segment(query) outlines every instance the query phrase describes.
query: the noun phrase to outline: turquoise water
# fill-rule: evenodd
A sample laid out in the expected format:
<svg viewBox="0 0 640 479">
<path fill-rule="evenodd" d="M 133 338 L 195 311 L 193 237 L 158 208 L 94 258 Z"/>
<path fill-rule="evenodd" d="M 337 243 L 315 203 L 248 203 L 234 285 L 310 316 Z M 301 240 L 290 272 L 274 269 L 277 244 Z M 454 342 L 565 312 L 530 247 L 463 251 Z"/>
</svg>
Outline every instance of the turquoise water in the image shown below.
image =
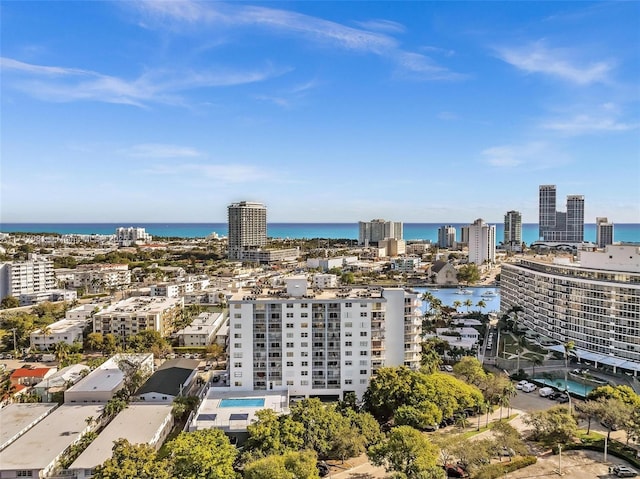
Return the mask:
<svg viewBox="0 0 640 479">
<path fill-rule="evenodd" d="M 427 291 L 435 297 L 442 301 L 443 305 L 454 307 L 453 303 L 456 301 L 463 303 L 467 300 L 471 300 L 472 304 L 468 309 L 470 311 L 480 311 L 485 314 L 494 311 L 500 311 L 500 303 L 499 288 L 491 287 L 471 287 L 465 288 L 473 293 L 471 295 L 459 294 L 458 288 L 440 288 L 436 290 L 432 288 L 411 288 L 420 293 Z M 499 294 L 493 297 L 481 296 L 488 291 L 493 291 Z M 459 312 L 467 312 L 467 307 L 463 305 L 457 308 Z M 424 300 L 422 307 L 424 313 L 428 308 L 428 303 Z M 486 305 L 478 308 L 477 303 L 482 300 Z"/>
<path fill-rule="evenodd" d="M 264 407 L 265 402 L 265 398 L 233 398 L 229 399 L 222 399 L 219 405 L 220 408 L 237 407 Z"/>
<path fill-rule="evenodd" d="M 567 380 L 567 390 L 573 394 L 580 397 L 584 397 L 590 393 L 594 388 L 594 386 L 582 384 L 571 380 Z M 535 378 L 534 381 L 557 389 L 563 391 L 565 390 L 565 383 L 564 379 L 555 379 L 551 380 L 539 378 Z"/>
<path fill-rule="evenodd" d="M 47 232 L 63 234 L 98 234 L 109 235 L 114 234 L 116 228 L 132 226 L 145 228 L 151 235 L 166 237 L 203 238 L 214 232 L 225 237 L 228 231 L 228 223 L 150 223 L 126 221 L 118 223 L 0 223 L 0 232 L 31 232 L 36 233 Z M 358 223 L 268 223 L 267 235 L 273 238 L 321 238 L 358 240 Z M 458 238 L 460 234 L 460 227 L 470 223 L 444 223 L 404 223 L 404 239 L 411 240 L 419 239 L 437 241 L 437 230 L 444 224 L 450 224 L 457 228 Z M 615 241 L 640 242 L 640 224 L 615 224 Z M 533 223 L 523 224 L 522 238 L 525 243 L 530 244 L 538 239 L 538 225 Z M 585 241 L 595 241 L 595 224 L 585 224 Z M 488 222 L 496 225 L 496 238 L 499 243 L 503 237 L 503 223 Z"/>
</svg>

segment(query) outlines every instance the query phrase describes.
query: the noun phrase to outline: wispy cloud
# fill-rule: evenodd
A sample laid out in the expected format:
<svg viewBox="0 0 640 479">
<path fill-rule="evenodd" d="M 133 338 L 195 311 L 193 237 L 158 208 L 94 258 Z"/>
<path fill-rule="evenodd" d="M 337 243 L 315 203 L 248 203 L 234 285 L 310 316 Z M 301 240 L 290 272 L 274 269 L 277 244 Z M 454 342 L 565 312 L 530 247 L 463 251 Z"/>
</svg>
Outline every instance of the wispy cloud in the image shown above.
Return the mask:
<svg viewBox="0 0 640 479">
<path fill-rule="evenodd" d="M 615 65 L 614 61 L 610 60 L 590 62 L 581 62 L 575 58 L 575 52 L 565 49 L 547 47 L 544 41 L 540 41 L 521 47 L 506 47 L 497 49 L 497 54 L 500 59 L 528 73 L 537 73 L 550 75 L 578 85 L 586 85 L 607 82 L 610 74 Z"/>
<path fill-rule="evenodd" d="M 302 101 L 305 96 L 320 83 L 315 80 L 312 80 L 307 82 L 295 85 L 288 89 L 280 91 L 276 94 L 268 94 L 256 95 L 255 98 L 259 100 L 272 103 L 284 108 L 290 108 Z"/>
<path fill-rule="evenodd" d="M 195 24 L 209 27 L 224 25 L 228 26 L 261 28 L 287 35 L 303 37 L 308 41 L 331 46 L 347 50 L 373 54 L 392 60 L 398 66 L 426 80 L 441 80 L 458 79 L 460 76 L 443 66 L 438 66 L 426 55 L 401 49 L 400 42 L 388 33 L 400 33 L 403 25 L 384 20 L 376 20 L 359 24 L 365 28 L 356 28 L 320 18 L 295 12 L 259 6 L 249 6 L 236 3 L 209 2 L 205 3 L 191 0 L 184 0 L 176 2 L 147 2 L 125 3 L 126 6 L 135 5 L 143 16 L 145 26 L 154 21 L 161 27 L 170 27 L 175 28 L 182 24 L 192 29 Z"/>
<path fill-rule="evenodd" d="M 481 152 L 484 162 L 491 166 L 498 168 L 524 168 L 528 170 L 537 170 L 555 167 L 565 164 L 569 159 L 566 154 L 555 150 L 546 142 L 539 141 L 537 142 L 531 142 L 519 145 L 501 145 L 488 148 Z"/>
<path fill-rule="evenodd" d="M 458 115 L 452 112 L 448 111 L 443 111 L 438 113 L 437 118 L 448 121 L 453 120 L 459 119 Z"/>
<path fill-rule="evenodd" d="M 19 76 L 18 81 L 12 82 L 13 87 L 26 93 L 46 101 L 60 102 L 83 101 L 96 101 L 143 106 L 149 103 L 181 104 L 182 100 L 178 94 L 185 91 L 198 88 L 231 86 L 259 82 L 284 73 L 287 69 L 278 69 L 270 65 L 253 71 L 235 71 L 224 69 L 204 71 L 149 71 L 136 78 L 129 80 L 86 70 L 56 66 L 49 66 L 30 64 L 6 57 L 0 59 L 0 66 L 4 72 L 12 72 Z M 9 84 L 12 80 L 5 75 L 5 83 Z"/>
<path fill-rule="evenodd" d="M 166 144 L 139 144 L 120 151 L 124 155 L 136 158 L 184 158 L 197 157 L 203 155 L 197 149 L 183 146 Z"/>
<path fill-rule="evenodd" d="M 190 163 L 186 164 L 171 165 L 167 164 L 156 165 L 145 170 L 146 174 L 174 176 L 186 175 L 189 178 L 202 178 L 202 177 L 227 183 L 247 183 L 266 180 L 270 177 L 264 169 L 252 165 L 232 164 L 200 164 Z"/>
<path fill-rule="evenodd" d="M 393 33 L 402 33 L 406 32 L 406 27 L 400 23 L 388 20 L 382 19 L 373 19 L 371 20 L 363 21 L 359 21 L 355 22 L 356 25 L 367 30 L 371 30 L 380 32 Z"/>
<path fill-rule="evenodd" d="M 578 135 L 587 133 L 602 132 L 617 132 L 633 130 L 640 128 L 640 124 L 636 123 L 625 123 L 613 118 L 596 117 L 588 115 L 578 115 L 566 120 L 556 120 L 547 122 L 542 124 L 542 128 L 560 132 L 571 135 Z"/>
</svg>

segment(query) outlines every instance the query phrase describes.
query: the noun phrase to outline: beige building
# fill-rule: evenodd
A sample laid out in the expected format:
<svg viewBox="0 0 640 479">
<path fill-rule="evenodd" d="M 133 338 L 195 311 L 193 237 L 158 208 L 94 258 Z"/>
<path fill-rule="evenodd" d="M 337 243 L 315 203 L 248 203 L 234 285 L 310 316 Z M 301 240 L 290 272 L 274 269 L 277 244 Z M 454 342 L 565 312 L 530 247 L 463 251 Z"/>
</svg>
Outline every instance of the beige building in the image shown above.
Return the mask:
<svg viewBox="0 0 640 479">
<path fill-rule="evenodd" d="M 78 265 L 74 276 L 73 285 L 77 288 L 85 288 L 88 292 L 96 293 L 109 290 L 109 289 L 128 286 L 131 282 L 131 274 L 126 264 L 87 264 L 83 265 Z"/>
<path fill-rule="evenodd" d="M 134 335 L 143 330 L 154 330 L 160 332 L 161 336 L 166 336 L 173 332 L 175 320 L 182 310 L 183 304 L 182 298 L 139 297 L 133 297 L 121 301 L 95 314 L 93 318 L 94 332 L 105 334 L 114 334 L 126 341 L 126 337 Z"/>
</svg>

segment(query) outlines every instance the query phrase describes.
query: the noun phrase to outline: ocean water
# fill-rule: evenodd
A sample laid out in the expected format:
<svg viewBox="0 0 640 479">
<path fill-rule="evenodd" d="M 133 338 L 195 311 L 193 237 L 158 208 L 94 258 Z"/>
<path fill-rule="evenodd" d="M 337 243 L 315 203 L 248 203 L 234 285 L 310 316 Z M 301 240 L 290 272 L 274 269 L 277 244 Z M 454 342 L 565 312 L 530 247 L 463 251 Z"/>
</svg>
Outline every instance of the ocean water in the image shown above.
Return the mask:
<svg viewBox="0 0 640 479">
<path fill-rule="evenodd" d="M 214 232 L 221 236 L 226 236 L 228 231 L 227 223 L 135 223 L 123 222 L 121 223 L 0 223 L 0 232 L 6 233 L 19 232 L 73 234 L 98 234 L 109 235 L 115 233 L 116 228 L 133 226 L 145 228 L 150 235 L 164 237 L 203 238 Z M 310 239 L 317 238 L 358 240 L 358 223 L 268 223 L 267 235 L 273 238 Z M 445 223 L 404 223 L 404 240 L 426 240 L 437 241 L 437 230 Z M 614 240 L 625 242 L 640 242 L 640 224 L 615 224 Z M 533 223 L 523 224 L 523 242 L 530 244 L 538 239 L 538 225 Z M 585 224 L 585 241 L 595 241 L 595 224 Z M 496 225 L 496 239 L 499 244 L 503 237 L 503 223 L 488 223 Z M 469 223 L 446 223 L 456 227 L 459 238 L 461 227 Z"/>
<path fill-rule="evenodd" d="M 480 310 L 484 314 L 491 312 L 498 312 L 500 309 L 500 303 L 499 288 L 491 287 L 463 287 L 472 294 L 459 294 L 462 292 L 457 288 L 424 288 L 418 287 L 412 289 L 420 293 L 427 291 L 442 302 L 443 305 L 453 307 L 456 300 L 463 304 L 457 308 L 459 312 L 476 311 Z M 423 301 L 422 309 L 425 313 L 428 308 L 428 301 Z M 496 292 L 496 296 L 482 296 L 488 291 Z M 467 300 L 471 300 L 472 305 L 467 308 L 463 303 Z M 480 307 L 476 305 L 482 300 L 485 305 Z"/>
</svg>

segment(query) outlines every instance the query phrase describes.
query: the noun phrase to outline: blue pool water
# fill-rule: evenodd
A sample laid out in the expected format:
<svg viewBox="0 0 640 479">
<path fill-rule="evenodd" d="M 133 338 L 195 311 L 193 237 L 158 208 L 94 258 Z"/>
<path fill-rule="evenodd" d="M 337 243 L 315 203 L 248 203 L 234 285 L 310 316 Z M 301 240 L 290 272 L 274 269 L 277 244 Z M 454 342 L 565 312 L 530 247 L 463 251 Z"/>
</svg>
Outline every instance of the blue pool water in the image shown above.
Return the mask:
<svg viewBox="0 0 640 479">
<path fill-rule="evenodd" d="M 219 405 L 220 408 L 233 407 L 264 407 L 265 399 L 263 398 L 233 398 L 229 399 L 222 399 Z"/>
<path fill-rule="evenodd" d="M 575 395 L 580 397 L 584 397 L 590 393 L 595 387 L 590 385 L 585 385 L 571 380 L 567 380 L 567 387 L 568 391 Z M 540 378 L 535 378 L 534 381 L 543 384 L 547 386 L 553 387 L 561 391 L 565 391 L 565 383 L 564 379 L 555 379 L 551 380 Z"/>
</svg>

